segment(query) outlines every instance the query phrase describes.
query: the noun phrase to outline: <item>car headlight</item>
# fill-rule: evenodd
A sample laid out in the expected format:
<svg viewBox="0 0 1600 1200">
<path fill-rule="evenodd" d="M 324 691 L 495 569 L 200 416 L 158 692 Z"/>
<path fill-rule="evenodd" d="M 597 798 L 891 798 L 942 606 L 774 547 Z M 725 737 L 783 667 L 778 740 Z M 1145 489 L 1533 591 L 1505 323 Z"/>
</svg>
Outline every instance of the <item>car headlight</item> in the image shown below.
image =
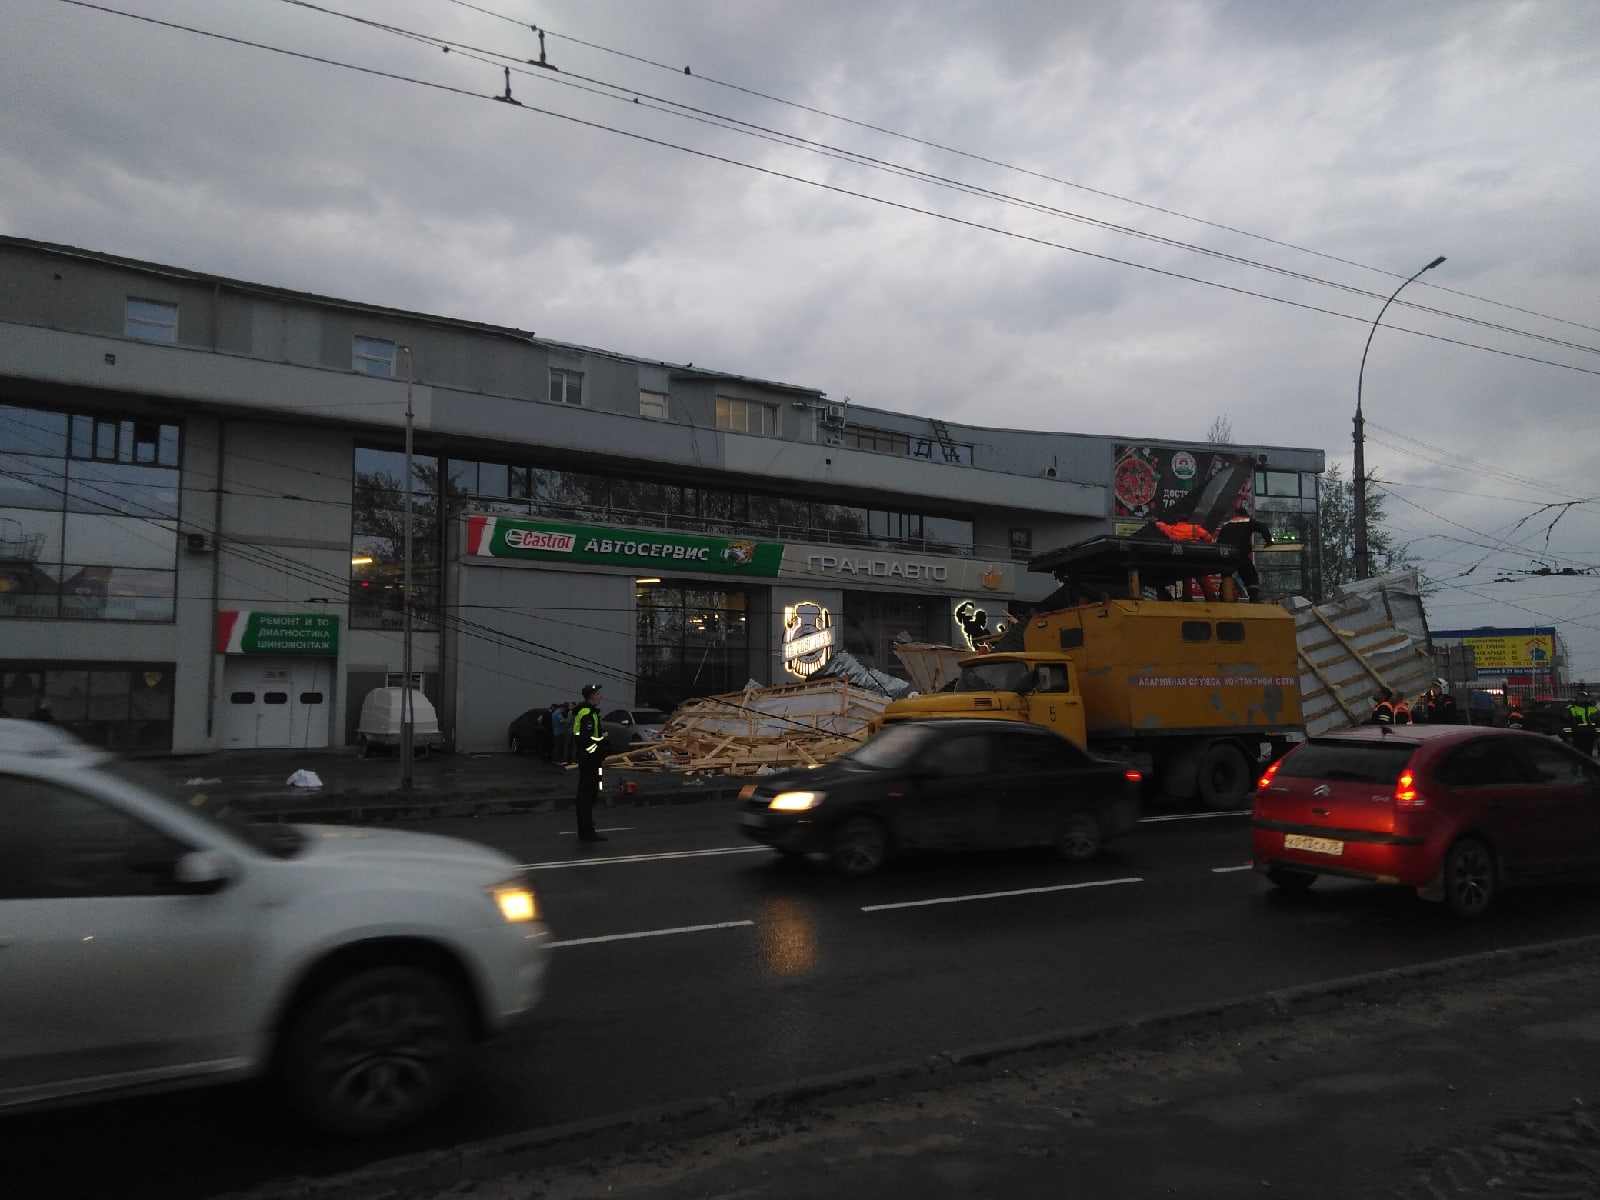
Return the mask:
<svg viewBox="0 0 1600 1200">
<path fill-rule="evenodd" d="M 487 889 L 503 919 L 509 923 L 530 923 L 541 919 L 536 894 L 522 880 L 511 880 Z"/>
<path fill-rule="evenodd" d="M 781 811 L 802 811 L 810 809 L 821 803 L 825 797 L 826 792 L 816 791 L 790 791 L 777 794 L 769 804 L 769 809 Z"/>
</svg>

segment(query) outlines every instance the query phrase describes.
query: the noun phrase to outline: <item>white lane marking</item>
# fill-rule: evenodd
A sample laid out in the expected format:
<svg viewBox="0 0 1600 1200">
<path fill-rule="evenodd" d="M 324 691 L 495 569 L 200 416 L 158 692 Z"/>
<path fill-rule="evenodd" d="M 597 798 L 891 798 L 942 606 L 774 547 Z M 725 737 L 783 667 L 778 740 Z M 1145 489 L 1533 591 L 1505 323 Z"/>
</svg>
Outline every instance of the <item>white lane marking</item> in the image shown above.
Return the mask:
<svg viewBox="0 0 1600 1200">
<path fill-rule="evenodd" d="M 631 831 L 634 827 L 597 827 L 597 832 L 606 833 Z M 576 836 L 576 830 L 562 830 L 558 832 L 559 836 Z"/>
<path fill-rule="evenodd" d="M 632 863 L 654 862 L 733 854 L 772 853 L 766 846 L 740 846 L 697 850 L 614 856 L 602 856 L 593 858 L 553 860 L 544 862 L 519 864 L 519 869 L 526 871 L 588 867 Z"/>
<path fill-rule="evenodd" d="M 1228 873 L 1253 870 L 1254 863 L 1246 863 L 1241 865 L 1211 868 L 1212 873 Z"/>
<path fill-rule="evenodd" d="M 977 900 L 994 899 L 1081 889 L 1140 883 L 1144 879 L 1137 877 L 1126 877 L 1116 879 L 1095 881 L 977 894 L 972 894 L 913 901 L 863 906 L 860 911 L 869 912 L 959 903 Z"/>
<path fill-rule="evenodd" d="M 666 929 L 643 931 L 561 940 L 551 943 L 552 948 L 595 944 L 708 931 L 731 928 L 750 927 L 754 925 L 753 920 L 741 920 Z"/>
<path fill-rule="evenodd" d="M 1212 818 L 1249 816 L 1253 813 L 1251 809 L 1172 814 L 1140 817 L 1138 823 L 1158 823 L 1176 821 L 1214 819 Z"/>
</svg>

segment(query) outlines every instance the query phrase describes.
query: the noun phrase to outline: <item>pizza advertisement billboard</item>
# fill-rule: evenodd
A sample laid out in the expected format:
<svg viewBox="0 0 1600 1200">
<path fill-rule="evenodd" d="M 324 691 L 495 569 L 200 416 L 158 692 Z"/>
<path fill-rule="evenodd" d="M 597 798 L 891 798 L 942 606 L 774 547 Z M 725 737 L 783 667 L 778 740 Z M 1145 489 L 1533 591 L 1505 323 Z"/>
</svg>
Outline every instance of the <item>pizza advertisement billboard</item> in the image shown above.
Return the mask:
<svg viewBox="0 0 1600 1200">
<path fill-rule="evenodd" d="M 1255 460 L 1251 455 L 1196 447 L 1178 448 L 1133 444 L 1113 445 L 1113 518 L 1125 521 L 1192 519 L 1212 529 L 1241 505 L 1253 511 Z"/>
</svg>

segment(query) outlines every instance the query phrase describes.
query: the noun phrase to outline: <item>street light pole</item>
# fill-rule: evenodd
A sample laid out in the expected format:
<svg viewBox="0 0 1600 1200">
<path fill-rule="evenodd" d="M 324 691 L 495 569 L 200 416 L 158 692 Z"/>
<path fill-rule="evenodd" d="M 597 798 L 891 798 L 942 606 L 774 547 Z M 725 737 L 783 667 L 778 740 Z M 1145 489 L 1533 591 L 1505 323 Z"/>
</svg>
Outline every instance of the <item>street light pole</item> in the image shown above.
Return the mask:
<svg viewBox="0 0 1600 1200">
<path fill-rule="evenodd" d="M 406 391 L 404 475 L 403 576 L 402 612 L 403 616 L 403 680 L 400 755 L 401 764 L 400 787 L 403 792 L 413 789 L 414 751 L 414 709 L 412 687 L 412 653 L 413 631 L 412 606 L 413 480 L 413 356 L 409 347 L 400 346 L 406 358 Z"/>
<path fill-rule="evenodd" d="M 1438 256 L 1400 284 L 1387 299 L 1374 320 L 1365 344 L 1358 374 L 1357 403 L 1353 424 L 1354 454 L 1353 476 L 1354 498 L 1354 539 L 1355 575 L 1358 580 L 1371 577 L 1368 542 L 1366 480 L 1364 458 L 1364 420 L 1362 406 L 1362 388 L 1365 364 L 1373 337 L 1386 310 L 1402 290 L 1422 274 L 1446 262 L 1445 256 Z"/>
</svg>

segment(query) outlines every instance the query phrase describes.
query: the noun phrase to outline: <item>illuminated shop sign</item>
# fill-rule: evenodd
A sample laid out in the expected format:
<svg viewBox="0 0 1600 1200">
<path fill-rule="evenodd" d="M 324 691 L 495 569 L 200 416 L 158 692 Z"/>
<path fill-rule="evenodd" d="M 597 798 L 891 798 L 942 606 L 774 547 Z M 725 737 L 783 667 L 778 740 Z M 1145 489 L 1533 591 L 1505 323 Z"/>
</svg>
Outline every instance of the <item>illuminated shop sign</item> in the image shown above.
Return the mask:
<svg viewBox="0 0 1600 1200">
<path fill-rule="evenodd" d="M 817 603 L 807 601 L 787 607 L 784 612 L 784 634 L 782 648 L 782 660 L 785 671 L 801 679 L 810 677 L 828 661 L 835 644 L 835 634 L 832 615 L 829 610 Z"/>
<path fill-rule="evenodd" d="M 857 588 L 889 588 L 904 587 L 938 591 L 958 595 L 988 591 L 1009 594 L 1013 590 L 1015 569 L 1013 563 L 989 562 L 832 547 L 789 545 L 784 551 L 780 577 L 825 580 L 832 585 Z"/>
<path fill-rule="evenodd" d="M 952 602 L 952 621 L 956 628 L 959 641 L 966 649 L 979 650 L 986 648 L 989 642 L 1003 634 L 1013 626 L 1014 620 L 1009 612 L 1005 611 L 1003 605 L 996 606 L 991 600 L 960 599 Z"/>
<path fill-rule="evenodd" d="M 680 568 L 697 572 L 776 576 L 783 556 L 783 544 L 659 531 L 641 531 L 486 515 L 472 515 L 467 518 L 467 554 L 478 557 L 663 569 Z"/>
<path fill-rule="evenodd" d="M 918 561 L 895 557 L 876 557 L 869 555 L 855 555 L 841 553 L 813 553 L 806 556 L 806 571 L 814 573 L 833 574 L 845 577 L 867 577 L 916 581 L 946 582 L 949 575 L 948 564 L 929 561 Z"/>
</svg>

